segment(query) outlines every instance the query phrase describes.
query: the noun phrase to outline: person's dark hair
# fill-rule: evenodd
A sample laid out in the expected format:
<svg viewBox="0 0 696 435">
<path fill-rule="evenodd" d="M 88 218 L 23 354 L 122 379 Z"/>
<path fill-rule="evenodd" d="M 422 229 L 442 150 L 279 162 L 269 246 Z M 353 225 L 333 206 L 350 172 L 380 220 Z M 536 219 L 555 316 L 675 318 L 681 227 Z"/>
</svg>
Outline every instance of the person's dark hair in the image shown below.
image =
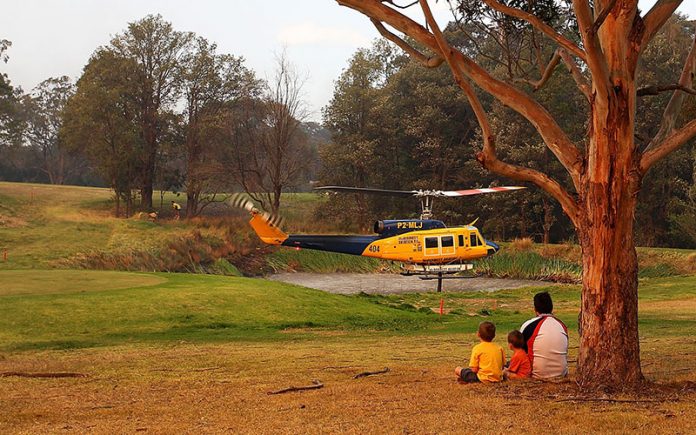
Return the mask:
<svg viewBox="0 0 696 435">
<path fill-rule="evenodd" d="M 541 292 L 534 295 L 534 307 L 536 312 L 540 314 L 551 314 L 553 310 L 553 304 L 551 296 L 548 292 Z"/>
<path fill-rule="evenodd" d="M 479 335 L 481 339 L 487 342 L 491 342 L 495 337 L 496 328 L 494 324 L 487 321 L 485 321 L 480 323 L 478 330 Z"/>
<path fill-rule="evenodd" d="M 524 347 L 524 338 L 523 334 L 519 331 L 518 330 L 514 330 L 509 333 L 507 337 L 508 343 L 510 343 L 514 348 L 519 349 L 523 349 Z"/>
</svg>

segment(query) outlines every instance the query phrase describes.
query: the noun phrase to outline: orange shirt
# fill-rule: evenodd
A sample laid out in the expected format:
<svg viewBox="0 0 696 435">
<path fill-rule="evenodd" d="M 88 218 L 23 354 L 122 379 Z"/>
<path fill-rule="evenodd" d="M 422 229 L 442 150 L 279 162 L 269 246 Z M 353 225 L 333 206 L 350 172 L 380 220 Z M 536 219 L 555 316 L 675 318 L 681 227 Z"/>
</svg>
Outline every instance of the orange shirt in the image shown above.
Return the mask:
<svg viewBox="0 0 696 435">
<path fill-rule="evenodd" d="M 531 364 L 527 354 L 523 349 L 516 349 L 510 361 L 508 370 L 512 373 L 517 377 L 525 378 L 531 376 Z"/>
</svg>

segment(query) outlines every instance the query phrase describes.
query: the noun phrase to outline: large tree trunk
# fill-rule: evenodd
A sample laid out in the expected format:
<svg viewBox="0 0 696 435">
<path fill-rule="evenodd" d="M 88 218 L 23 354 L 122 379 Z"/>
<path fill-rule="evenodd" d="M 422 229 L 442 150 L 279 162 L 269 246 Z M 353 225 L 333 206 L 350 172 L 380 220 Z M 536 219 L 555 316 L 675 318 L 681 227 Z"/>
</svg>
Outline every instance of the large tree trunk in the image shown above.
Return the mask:
<svg viewBox="0 0 696 435">
<path fill-rule="evenodd" d="M 640 183 L 640 178 L 635 150 L 634 133 L 635 102 L 636 96 L 633 72 L 621 47 L 612 46 L 608 53 L 612 86 L 606 99 L 599 98 L 593 102 L 587 165 L 580 191 L 580 215 L 576 224 L 582 250 L 583 267 L 582 314 L 579 329 L 581 334 L 578 361 L 578 383 L 585 388 L 615 390 L 636 388 L 643 380 L 640 364 L 638 325 L 638 270 L 633 229 L 636 198 Z"/>
</svg>

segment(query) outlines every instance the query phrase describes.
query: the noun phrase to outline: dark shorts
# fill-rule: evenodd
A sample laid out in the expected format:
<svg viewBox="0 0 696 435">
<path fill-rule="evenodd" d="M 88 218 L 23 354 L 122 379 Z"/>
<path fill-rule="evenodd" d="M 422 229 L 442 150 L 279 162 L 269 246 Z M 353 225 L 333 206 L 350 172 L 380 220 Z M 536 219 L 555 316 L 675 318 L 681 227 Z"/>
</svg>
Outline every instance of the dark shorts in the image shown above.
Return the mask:
<svg viewBox="0 0 696 435">
<path fill-rule="evenodd" d="M 474 372 L 469 368 L 463 368 L 460 373 L 460 380 L 465 383 L 476 383 L 480 382 L 480 381 L 476 373 Z"/>
</svg>

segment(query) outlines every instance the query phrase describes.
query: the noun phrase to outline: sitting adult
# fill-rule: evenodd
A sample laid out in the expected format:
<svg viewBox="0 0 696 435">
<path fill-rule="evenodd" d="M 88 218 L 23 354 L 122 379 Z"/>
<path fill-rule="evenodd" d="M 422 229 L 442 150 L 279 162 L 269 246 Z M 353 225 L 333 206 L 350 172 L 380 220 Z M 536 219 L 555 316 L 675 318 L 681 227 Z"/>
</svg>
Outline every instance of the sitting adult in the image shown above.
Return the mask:
<svg viewBox="0 0 696 435">
<path fill-rule="evenodd" d="M 524 323 L 520 329 L 523 335 L 532 369 L 532 377 L 538 379 L 550 379 L 567 376 L 568 372 L 567 362 L 568 342 L 568 334 L 566 325 L 552 314 L 553 310 L 553 303 L 549 292 L 541 292 L 534 295 L 534 307 L 536 316 Z"/>
</svg>

